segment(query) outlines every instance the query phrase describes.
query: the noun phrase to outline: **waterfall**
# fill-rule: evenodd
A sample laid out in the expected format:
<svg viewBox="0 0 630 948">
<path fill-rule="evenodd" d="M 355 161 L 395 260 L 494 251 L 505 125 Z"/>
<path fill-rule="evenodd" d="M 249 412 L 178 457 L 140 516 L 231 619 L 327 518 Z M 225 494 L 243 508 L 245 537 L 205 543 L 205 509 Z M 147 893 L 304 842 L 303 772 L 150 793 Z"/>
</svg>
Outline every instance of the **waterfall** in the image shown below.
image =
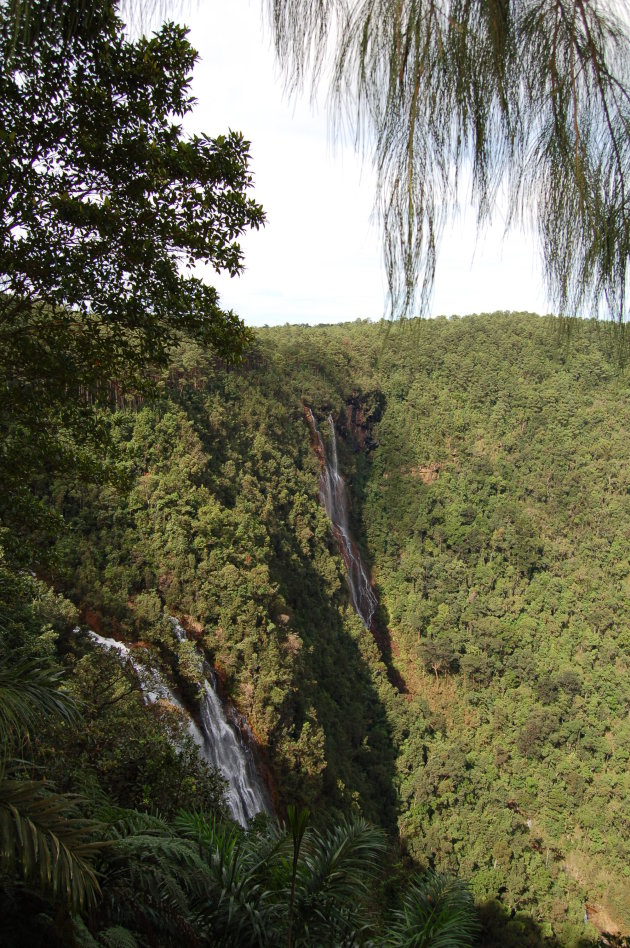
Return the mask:
<svg viewBox="0 0 630 948">
<path fill-rule="evenodd" d="M 226 796 L 229 810 L 233 819 L 243 826 L 259 812 L 272 812 L 266 788 L 258 772 L 248 740 L 251 736 L 245 721 L 238 720 L 233 713 L 230 721 L 219 698 L 213 673 L 207 668 L 199 709 L 200 727 L 189 713 L 181 700 L 165 682 L 157 669 L 149 664 L 149 656 L 146 652 L 146 664 L 136 657 L 139 649 L 132 650 L 125 644 L 113 638 L 106 638 L 89 629 L 86 634 L 93 642 L 103 648 L 117 653 L 121 660 L 129 662 L 137 674 L 144 700 L 149 705 L 163 700 L 179 708 L 186 715 L 188 732 L 198 746 L 205 761 L 221 773 L 227 781 Z M 174 634 L 180 642 L 187 637 L 185 631 L 175 618 L 170 619 Z"/>
<path fill-rule="evenodd" d="M 344 481 L 338 471 L 337 443 L 333 416 L 328 414 L 328 423 L 330 431 L 330 457 L 328 454 L 321 434 L 317 426 L 311 408 L 306 408 L 310 426 L 317 441 L 318 451 L 322 465 L 322 472 L 320 476 L 320 499 L 331 522 L 347 572 L 347 577 L 355 610 L 366 628 L 370 630 L 378 602 L 376 596 L 371 586 L 368 574 L 348 525 L 348 508 Z"/>
<path fill-rule="evenodd" d="M 269 812 L 266 789 L 257 771 L 250 746 L 243 738 L 242 731 L 237 722 L 231 722 L 226 717 L 213 681 L 211 679 L 204 682 L 204 692 L 200 706 L 200 712 L 202 727 L 208 739 L 207 745 L 209 762 L 222 772 L 228 780 L 228 802 L 234 819 L 245 826 L 250 818 L 261 811 Z"/>
</svg>

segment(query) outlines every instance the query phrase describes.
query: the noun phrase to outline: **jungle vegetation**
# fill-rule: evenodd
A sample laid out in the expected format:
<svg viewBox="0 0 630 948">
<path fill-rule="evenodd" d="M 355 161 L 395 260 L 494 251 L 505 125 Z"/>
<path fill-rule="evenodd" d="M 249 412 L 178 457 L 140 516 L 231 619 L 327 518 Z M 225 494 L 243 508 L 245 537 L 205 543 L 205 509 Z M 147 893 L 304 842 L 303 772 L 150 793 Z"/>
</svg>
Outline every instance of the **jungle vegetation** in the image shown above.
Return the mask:
<svg viewBox="0 0 630 948">
<path fill-rule="evenodd" d="M 383 828 L 401 847 L 386 872 L 384 904 L 391 904 L 400 879 L 414 868 L 467 879 L 481 912 L 484 944 L 595 945 L 598 929 L 628 932 L 628 613 L 628 501 L 627 380 L 619 371 L 616 336 L 594 323 L 581 324 L 564 350 L 553 318 L 501 313 L 392 327 L 361 322 L 331 327 L 288 327 L 258 330 L 245 364 L 231 368 L 190 340 L 174 350 L 158 400 L 122 403 L 106 416 L 125 486 L 91 484 L 58 475 L 40 497 L 65 525 L 55 538 L 38 537 L 48 580 L 83 622 L 127 640 L 148 642 L 185 691 L 188 663 L 166 617 L 177 614 L 221 673 L 226 695 L 246 714 L 265 753 L 279 813 L 291 805 L 310 808 L 319 827 L 358 814 Z M 179 781 L 185 792 L 177 804 L 221 807 L 219 797 L 192 757 L 160 764 L 168 750 L 159 727 L 144 752 L 120 744 L 121 715 L 152 719 L 136 692 L 110 705 L 105 688 L 121 686 L 115 659 L 87 652 L 58 618 L 42 639 L 68 669 L 88 721 L 41 740 L 37 758 L 65 792 L 94 781 L 126 806 L 173 814 L 172 787 Z M 379 636 L 366 631 L 354 613 L 330 526 L 317 500 L 319 462 L 311 446 L 303 406 L 312 407 L 323 431 L 329 410 L 336 419 L 343 469 L 351 489 L 353 527 L 380 595 Z"/>
<path fill-rule="evenodd" d="M 0 936 L 11 945 L 330 944 L 593 945 L 604 931 L 628 933 L 628 438 L 624 330 L 583 322 L 557 337 L 558 320 L 506 313 L 392 326 L 368 324 L 248 331 L 189 270 L 199 260 L 237 274 L 242 266 L 238 235 L 263 223 L 263 210 L 249 198 L 248 145 L 239 135 L 186 139 L 176 121 L 192 106 L 187 89 L 195 56 L 181 28 L 166 24 L 152 39 L 129 40 L 111 3 L 33 2 L 0 4 L 2 159 L 0 166 L 0 543 Z M 562 243 L 558 283 L 622 301 L 625 275 L 625 80 L 609 64 L 625 42 L 611 19 L 593 46 L 575 19 L 562 47 L 568 72 L 550 91 L 560 163 L 583 221 L 584 248 Z M 225 697 L 247 715 L 264 756 L 280 822 L 260 819 L 244 832 L 227 820 L 221 777 L 204 764 L 173 707 L 144 705 L 133 671 L 72 630 L 84 625 L 148 646 L 193 710 L 198 686 L 191 649 L 201 649 L 220 674 Z M 317 498 L 319 469 L 303 414 L 308 404 L 321 424 L 331 411 L 341 439 L 341 463 L 351 491 L 352 523 L 381 601 L 374 635 L 354 615 L 333 535 Z M 617 109 L 606 139 L 580 137 L 584 105 L 599 74 L 599 105 Z M 498 169 L 479 165 L 482 209 Z M 168 617 L 175 615 L 193 641 L 177 642 Z M 573 52 L 589 65 L 576 92 Z M 509 29 L 497 63 L 516 54 Z M 604 155 L 605 182 L 592 171 Z M 412 189 L 412 229 L 419 224 Z"/>
</svg>

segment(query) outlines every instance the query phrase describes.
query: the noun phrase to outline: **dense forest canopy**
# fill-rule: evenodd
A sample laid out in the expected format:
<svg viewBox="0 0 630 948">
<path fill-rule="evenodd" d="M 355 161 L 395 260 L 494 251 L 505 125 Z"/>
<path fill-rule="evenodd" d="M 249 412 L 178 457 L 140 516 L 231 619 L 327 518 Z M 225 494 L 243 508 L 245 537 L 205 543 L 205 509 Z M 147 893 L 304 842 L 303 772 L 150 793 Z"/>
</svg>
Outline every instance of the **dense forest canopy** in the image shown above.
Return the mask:
<svg viewBox="0 0 630 948">
<path fill-rule="evenodd" d="M 627 798 L 628 794 L 628 501 L 627 380 L 619 374 L 613 339 L 591 322 L 580 327 L 568 352 L 559 347 L 553 321 L 512 313 L 389 328 L 365 323 L 259 330 L 246 364 L 229 370 L 191 341 L 180 344 L 163 379 L 165 392 L 156 403 L 129 402 L 110 414 L 111 434 L 131 486 L 123 492 L 58 477 L 44 493 L 67 527 L 47 551 L 55 587 L 66 599 L 50 600 L 51 630 L 32 640 L 31 648 L 56 648 L 84 702 L 86 734 L 64 726 L 38 741 L 38 754 L 65 790 L 94 781 L 126 806 L 144 808 L 156 799 L 167 817 L 172 803 L 158 730 L 137 736 L 147 749 L 138 772 L 135 746 L 119 748 L 122 721 L 153 719 L 134 694 L 111 704 L 121 683 L 115 660 L 86 651 L 67 631 L 79 617 L 104 633 L 147 644 L 194 703 L 196 671 L 184 644 L 175 639 L 167 616 L 177 615 L 220 673 L 226 694 L 247 715 L 265 755 L 279 812 L 289 804 L 308 805 L 317 823 L 357 811 L 402 840 L 402 864 L 382 871 L 393 882 L 413 866 L 468 879 L 481 912 L 484 945 L 595 945 L 599 930 L 629 931 Z M 312 408 L 323 432 L 332 410 L 338 435 L 341 468 L 351 487 L 352 525 L 379 594 L 378 636 L 367 631 L 354 613 L 339 553 L 317 496 L 320 465 L 310 441 L 304 406 Z M 192 768 L 184 779 L 188 800 L 219 806 L 192 756 L 167 766 Z M 45 589 L 29 592 L 41 612 Z M 381 904 L 390 905 L 394 890 L 386 887 Z"/>
<path fill-rule="evenodd" d="M 618 364 L 623 334 L 592 322 L 572 323 L 570 346 L 554 319 L 507 313 L 419 323 L 247 330 L 188 269 L 201 260 L 237 274 L 242 266 L 238 237 L 264 221 L 261 208 L 248 197 L 247 144 L 240 135 L 184 138 L 177 121 L 192 105 L 187 89 L 195 56 L 181 28 L 167 24 L 151 39 L 128 40 L 113 3 L 34 2 L 0 5 L 2 160 L 0 164 L 0 432 L 0 938 L 17 946 L 449 944 L 499 946 L 621 944 L 630 930 L 628 797 L 629 504 L 628 383 Z M 482 217 L 502 167 L 490 157 L 530 159 L 527 120 L 541 104 L 545 156 L 553 165 L 544 195 L 543 236 L 560 242 L 548 265 L 563 299 L 607 295 L 622 317 L 627 259 L 625 33 L 598 5 L 558 0 L 529 23 L 536 37 L 554 14 L 551 82 L 532 49 L 531 83 L 515 95 L 526 3 L 498 7 L 482 22 L 470 3 L 439 37 L 437 120 L 419 145 L 401 112 L 383 132 L 384 198 L 404 243 L 390 245 L 393 301 L 407 304 L 415 265 L 433 254 L 432 194 L 418 210 L 414 157 L 446 131 L 457 131 L 453 160 L 472 147 Z M 245 829 L 229 820 L 224 780 L 192 736 L 211 665 L 226 705 L 247 719 L 279 821 L 261 814 Z M 318 499 L 322 457 L 335 437 L 350 500 L 349 525 L 380 603 L 369 629 L 355 615 L 334 533 Z M 393 101 L 432 59 L 423 5 L 386 5 L 383 24 L 395 41 Z M 334 5 L 311 5 L 311 19 L 291 21 L 300 4 L 276 3 L 279 42 L 326 41 L 320 16 Z M 404 142 L 409 204 L 387 191 L 390 133 Z M 371 62 L 373 35 L 349 21 L 342 59 L 351 62 L 353 36 L 366 39 L 358 66 Z M 141 667 L 156 669 L 166 689 L 148 700 Z M 471 80 L 472 52 L 489 71 L 483 96 Z M 455 89 L 460 111 L 452 129 L 438 122 Z M 128 643 L 123 654 L 93 647 L 107 634 Z M 582 246 L 567 238 L 565 214 L 581 222 Z M 585 131 L 583 106 L 601 108 Z M 324 432 L 318 455 L 309 418 Z"/>
</svg>

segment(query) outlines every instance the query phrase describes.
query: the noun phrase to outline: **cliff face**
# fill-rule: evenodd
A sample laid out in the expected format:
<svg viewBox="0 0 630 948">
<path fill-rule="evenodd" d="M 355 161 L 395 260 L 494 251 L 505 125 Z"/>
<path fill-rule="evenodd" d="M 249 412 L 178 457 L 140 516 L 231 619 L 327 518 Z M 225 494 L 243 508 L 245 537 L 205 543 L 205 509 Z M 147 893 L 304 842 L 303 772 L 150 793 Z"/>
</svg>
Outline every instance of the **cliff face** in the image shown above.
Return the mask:
<svg viewBox="0 0 630 948">
<path fill-rule="evenodd" d="M 378 442 L 375 438 L 373 432 L 374 427 L 382 418 L 386 405 L 385 395 L 379 390 L 362 393 L 354 393 L 346 400 L 343 412 L 338 421 L 338 429 L 345 442 L 355 450 L 369 453 L 378 446 Z"/>
</svg>

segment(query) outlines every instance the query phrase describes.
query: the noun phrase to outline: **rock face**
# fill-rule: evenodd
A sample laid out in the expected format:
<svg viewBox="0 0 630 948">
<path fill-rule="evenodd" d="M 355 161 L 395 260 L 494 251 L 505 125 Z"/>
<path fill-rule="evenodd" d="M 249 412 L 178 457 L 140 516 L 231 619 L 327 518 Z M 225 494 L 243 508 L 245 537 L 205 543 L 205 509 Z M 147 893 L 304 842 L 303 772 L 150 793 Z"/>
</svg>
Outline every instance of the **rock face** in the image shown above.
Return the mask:
<svg viewBox="0 0 630 948">
<path fill-rule="evenodd" d="M 353 446 L 355 450 L 369 453 L 379 445 L 372 432 L 374 427 L 382 417 L 386 402 L 384 394 L 379 391 L 353 394 L 346 401 L 344 411 L 337 421 L 337 425 L 339 433 L 346 443 Z"/>
<path fill-rule="evenodd" d="M 350 530 L 348 519 L 348 508 L 345 483 L 338 471 L 337 443 L 333 416 L 329 413 L 327 421 L 329 432 L 329 449 L 328 451 L 311 410 L 307 407 L 305 412 L 311 433 L 313 446 L 319 458 L 321 466 L 320 485 L 320 500 L 332 524 L 334 534 L 347 571 L 347 578 L 354 608 L 366 628 L 372 630 L 372 625 L 378 604 L 377 598 L 372 588 L 369 575 Z"/>
</svg>

